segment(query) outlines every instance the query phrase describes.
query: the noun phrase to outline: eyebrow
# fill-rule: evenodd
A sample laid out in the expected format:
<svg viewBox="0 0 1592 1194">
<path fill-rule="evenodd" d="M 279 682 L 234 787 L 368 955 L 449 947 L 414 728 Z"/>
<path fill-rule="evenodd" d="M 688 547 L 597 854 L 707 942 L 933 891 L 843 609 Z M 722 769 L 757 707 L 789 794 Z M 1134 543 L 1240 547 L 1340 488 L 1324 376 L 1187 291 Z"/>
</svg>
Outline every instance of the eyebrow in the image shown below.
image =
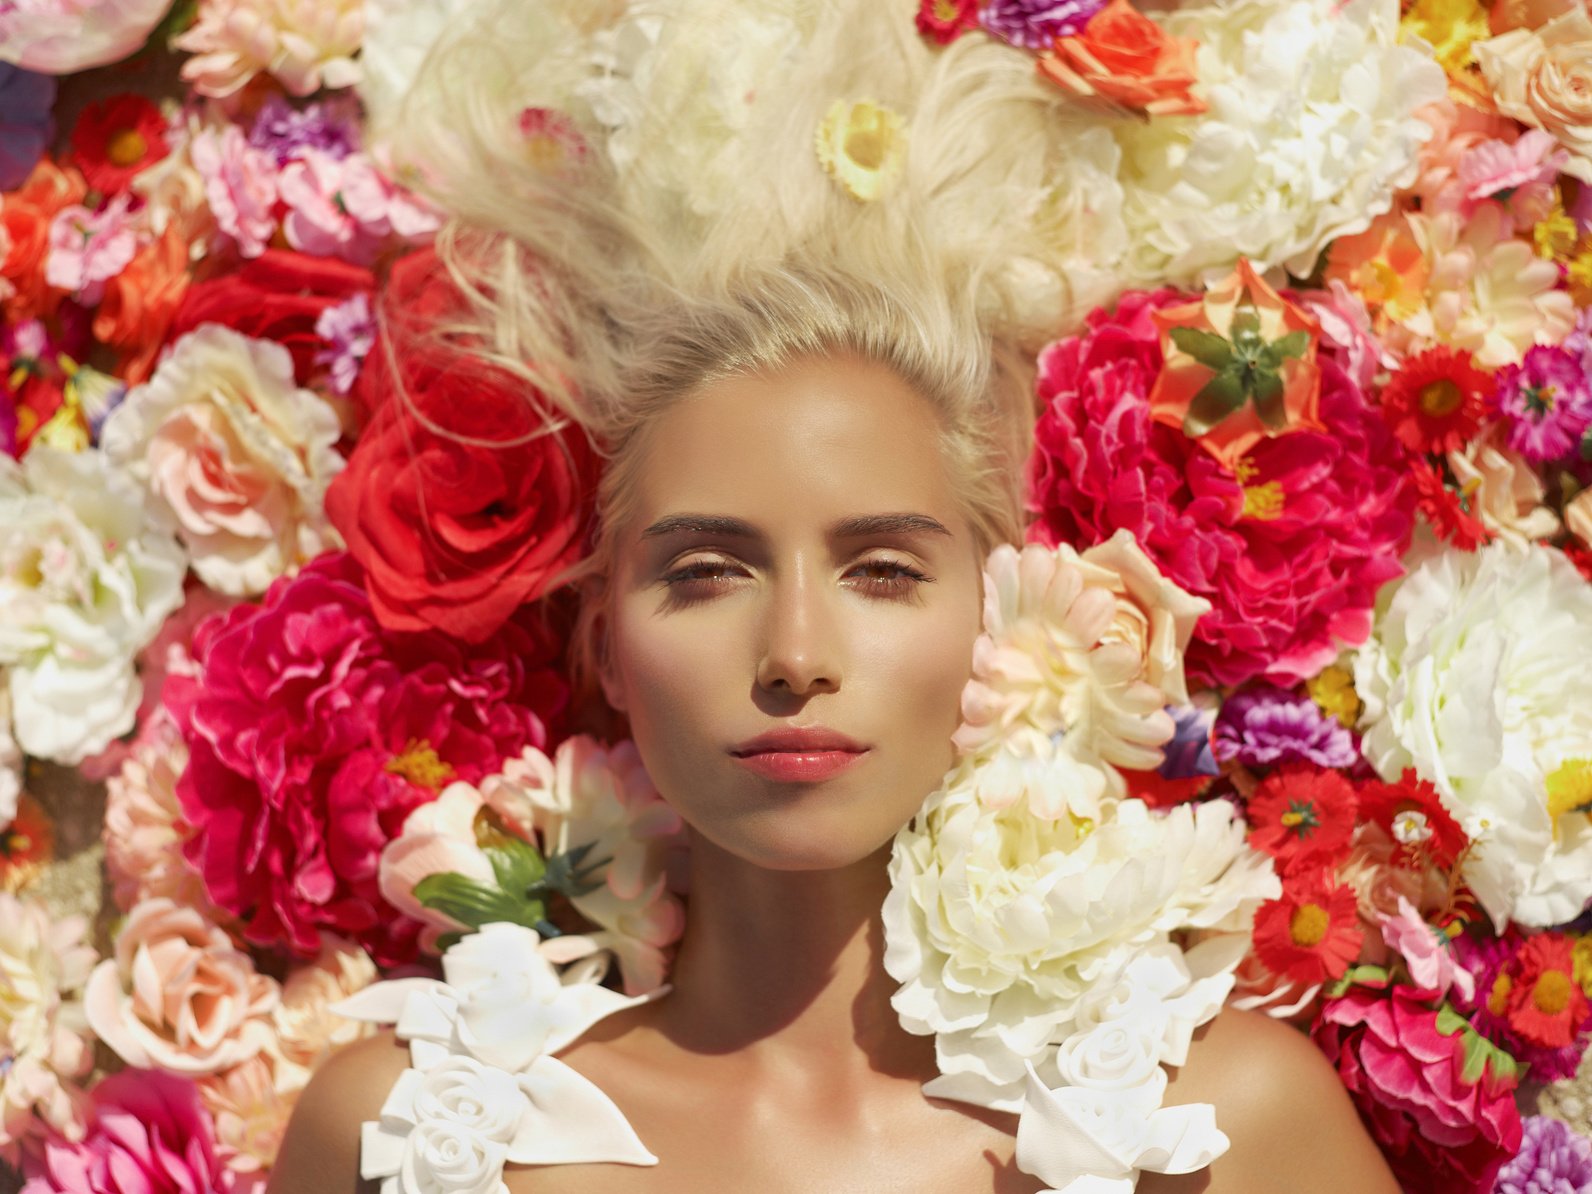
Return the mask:
<svg viewBox="0 0 1592 1194">
<path fill-rule="evenodd" d="M 828 537 L 840 539 L 897 534 L 933 534 L 951 537 L 952 533 L 939 521 L 926 515 L 914 513 L 891 513 L 854 516 L 837 520 L 827 528 Z M 689 532 L 714 534 L 729 538 L 762 539 L 762 533 L 748 522 L 728 516 L 693 514 L 688 513 L 663 517 L 641 533 L 642 540 Z"/>
</svg>

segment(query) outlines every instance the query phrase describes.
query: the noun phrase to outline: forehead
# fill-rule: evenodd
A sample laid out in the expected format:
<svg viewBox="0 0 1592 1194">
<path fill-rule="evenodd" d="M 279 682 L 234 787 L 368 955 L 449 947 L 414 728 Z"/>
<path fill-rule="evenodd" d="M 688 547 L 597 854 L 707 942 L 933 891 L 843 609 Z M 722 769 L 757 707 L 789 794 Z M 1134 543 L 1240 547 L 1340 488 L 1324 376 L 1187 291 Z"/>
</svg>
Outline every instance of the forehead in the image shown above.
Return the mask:
<svg viewBox="0 0 1592 1194">
<path fill-rule="evenodd" d="M 940 447 L 938 417 L 928 401 L 886 367 L 846 356 L 803 360 L 769 373 L 731 377 L 710 382 L 668 409 L 652 426 L 638 473 L 640 514 L 646 520 L 674 512 L 725 513 L 787 525 L 828 522 L 834 517 L 885 510 L 919 510 L 947 521 L 955 515 L 955 497 Z"/>
</svg>

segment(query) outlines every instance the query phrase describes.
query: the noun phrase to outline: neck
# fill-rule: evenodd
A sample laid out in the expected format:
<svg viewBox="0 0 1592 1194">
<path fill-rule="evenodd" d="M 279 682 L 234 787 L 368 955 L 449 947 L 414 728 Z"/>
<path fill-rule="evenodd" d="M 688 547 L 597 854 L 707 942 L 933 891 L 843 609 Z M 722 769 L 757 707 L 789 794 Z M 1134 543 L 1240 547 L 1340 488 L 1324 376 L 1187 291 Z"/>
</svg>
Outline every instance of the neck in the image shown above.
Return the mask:
<svg viewBox="0 0 1592 1194">
<path fill-rule="evenodd" d="M 899 985 L 884 970 L 881 907 L 889 888 L 889 845 L 851 866 L 825 871 L 772 871 L 749 864 L 693 834 L 687 921 L 683 941 L 669 977 L 673 990 L 660 1008 L 668 1035 L 679 1046 L 700 1054 L 738 1055 L 753 1065 L 794 1075 L 847 1068 L 924 1081 L 936 1073 L 932 1038 L 912 1036 L 903 1030 L 889 999 Z"/>
</svg>

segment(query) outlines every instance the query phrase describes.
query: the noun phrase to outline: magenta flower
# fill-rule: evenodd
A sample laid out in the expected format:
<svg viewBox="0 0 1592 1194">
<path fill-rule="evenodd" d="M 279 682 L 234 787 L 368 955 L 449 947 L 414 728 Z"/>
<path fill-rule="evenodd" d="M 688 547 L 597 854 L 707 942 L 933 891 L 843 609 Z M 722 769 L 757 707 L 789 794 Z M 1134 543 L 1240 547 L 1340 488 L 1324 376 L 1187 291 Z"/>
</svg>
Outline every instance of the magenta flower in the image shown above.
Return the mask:
<svg viewBox="0 0 1592 1194">
<path fill-rule="evenodd" d="M 487 644 L 468 646 L 437 632 L 385 633 L 374 618 L 358 566 L 345 554 L 319 556 L 296 575 L 275 581 L 261 602 L 238 605 L 200 625 L 193 644 L 196 674 L 172 674 L 162 694 L 191 753 L 176 790 L 184 817 L 196 831 L 183 848 L 217 906 L 243 920 L 245 939 L 259 945 L 279 945 L 306 959 L 317 955 L 322 928 L 358 941 L 381 966 L 409 960 L 417 949 L 418 924 L 397 914 L 379 893 L 378 868 L 382 848 L 399 833 L 407 815 L 455 779 L 475 783 L 530 746 L 548 750 L 567 700 L 567 683 L 550 667 L 557 641 L 530 621 L 510 621 Z"/>
<path fill-rule="evenodd" d="M 1072 36 L 1082 31 L 1092 17 L 1105 6 L 1105 0 L 988 0 L 979 14 L 979 24 L 991 34 L 1020 47 L 1038 51 L 1050 50 L 1057 38 Z"/>
<path fill-rule="evenodd" d="M 1343 769 L 1353 767 L 1360 757 L 1352 734 L 1334 718 L 1326 717 L 1314 700 L 1266 684 L 1236 692 L 1222 704 L 1215 728 L 1215 754 L 1222 762 L 1235 759 L 1249 767 L 1268 767 L 1292 760 L 1304 759 L 1326 768 Z"/>
<path fill-rule="evenodd" d="M 1520 364 L 1506 367 L 1497 374 L 1497 388 L 1491 403 L 1493 412 L 1506 421 L 1508 445 L 1531 462 L 1557 461 L 1574 451 L 1592 421 L 1592 385 L 1577 356 L 1561 347 L 1537 346 L 1528 350 Z"/>
</svg>

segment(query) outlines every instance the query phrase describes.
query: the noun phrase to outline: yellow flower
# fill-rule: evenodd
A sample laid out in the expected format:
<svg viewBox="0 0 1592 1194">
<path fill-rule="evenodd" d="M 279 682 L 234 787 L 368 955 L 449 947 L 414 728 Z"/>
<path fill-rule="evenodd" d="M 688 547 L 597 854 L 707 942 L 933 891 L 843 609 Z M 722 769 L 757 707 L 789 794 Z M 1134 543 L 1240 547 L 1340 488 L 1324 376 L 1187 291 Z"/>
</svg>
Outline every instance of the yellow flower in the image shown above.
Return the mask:
<svg viewBox="0 0 1592 1194">
<path fill-rule="evenodd" d="M 1354 687 L 1352 672 L 1347 668 L 1335 664 L 1328 667 L 1307 682 L 1308 693 L 1325 714 L 1335 718 L 1347 728 L 1352 728 L 1358 719 L 1362 707 Z"/>
<path fill-rule="evenodd" d="M 1432 45 L 1434 58 L 1453 82 L 1466 91 L 1475 91 L 1475 82 L 1466 76 L 1473 75 L 1477 64 L 1471 48 L 1474 42 L 1491 36 L 1487 13 L 1476 0 L 1416 0 L 1401 20 L 1402 38 L 1419 37 Z"/>
<path fill-rule="evenodd" d="M 816 130 L 815 147 L 820 164 L 842 186 L 858 200 L 875 201 L 900 170 L 905 156 L 906 144 L 903 118 L 893 110 L 869 101 L 836 100 Z"/>
<path fill-rule="evenodd" d="M 1549 213 L 1533 227 L 1532 234 L 1534 243 L 1539 256 L 1561 263 L 1566 262 L 1575 251 L 1577 236 L 1576 223 L 1556 197 Z"/>
<path fill-rule="evenodd" d="M 1567 261 L 1567 279 L 1573 300 L 1580 306 L 1592 305 L 1592 240 L 1583 240 L 1578 252 Z"/>
</svg>

